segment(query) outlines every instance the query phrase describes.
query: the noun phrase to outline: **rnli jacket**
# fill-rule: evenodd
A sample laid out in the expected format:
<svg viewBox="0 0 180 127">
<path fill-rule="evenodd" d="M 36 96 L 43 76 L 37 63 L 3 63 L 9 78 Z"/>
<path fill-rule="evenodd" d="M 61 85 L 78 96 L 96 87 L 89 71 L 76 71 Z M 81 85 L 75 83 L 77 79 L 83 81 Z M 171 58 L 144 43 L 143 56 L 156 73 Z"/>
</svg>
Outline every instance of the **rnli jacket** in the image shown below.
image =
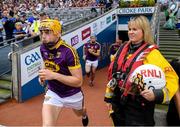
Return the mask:
<svg viewBox="0 0 180 127">
<path fill-rule="evenodd" d="M 178 89 L 178 77 L 176 73 L 166 59 L 164 58 L 155 45 L 151 45 L 147 46 L 147 43 L 143 43 L 138 49 L 138 50 L 133 53 L 134 54 L 129 54 L 127 57 L 126 54 L 127 54 L 130 43 L 128 43 L 123 45 L 125 46 L 121 49 L 120 47 L 121 52 L 118 58 L 117 64 L 119 69 L 119 65 L 124 67 L 124 72 L 127 68 L 125 67 L 128 66 L 129 66 L 128 61 L 137 55 L 139 55 L 138 56 L 133 65 L 129 73 L 133 72 L 138 66 L 145 64 L 152 64 L 157 66 L 161 68 L 163 71 L 165 75 L 166 80 L 166 84 L 164 88 L 162 89 L 157 89 L 153 90 L 153 91 L 155 95 L 155 103 L 169 103 L 169 102 L 174 95 Z M 114 94 L 112 89 L 107 86 L 104 100 L 109 103 L 111 103 L 113 95 Z M 108 76 L 108 77 L 109 82 L 112 78 L 112 71 L 113 69 L 114 61 L 112 61 L 109 67 Z M 146 44 L 147 48 L 144 50 L 143 51 L 139 49 L 144 49 L 143 48 L 143 45 L 145 48 L 145 44 Z M 126 62 L 124 64 L 123 62 L 126 58 Z M 121 85 L 121 83 L 118 83 L 118 85 Z M 139 54 L 136 52 L 140 52 Z M 126 64 L 127 62 L 127 65 Z"/>
</svg>

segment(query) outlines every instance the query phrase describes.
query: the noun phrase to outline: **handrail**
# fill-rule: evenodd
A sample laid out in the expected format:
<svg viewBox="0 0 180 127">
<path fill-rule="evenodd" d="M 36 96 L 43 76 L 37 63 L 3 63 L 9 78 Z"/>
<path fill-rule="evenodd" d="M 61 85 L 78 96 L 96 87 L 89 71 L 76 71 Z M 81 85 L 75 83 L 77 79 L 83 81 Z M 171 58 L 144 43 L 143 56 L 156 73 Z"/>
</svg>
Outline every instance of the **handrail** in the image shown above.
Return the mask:
<svg viewBox="0 0 180 127">
<path fill-rule="evenodd" d="M 11 43 L 15 42 L 20 38 L 18 37 L 12 37 L 14 38 L 8 39 L 6 41 L 6 39 L 1 42 L 0 43 L 0 44 Z M 23 39 L 19 40 L 21 41 L 27 39 L 34 38 L 34 36 L 30 36 L 30 38 L 28 34 L 26 34 Z"/>
<path fill-rule="evenodd" d="M 158 46 L 159 44 L 159 31 L 158 33 L 159 29 L 159 18 L 160 8 L 159 4 L 156 4 L 155 9 L 155 11 L 152 17 L 151 21 L 151 25 L 152 35 L 154 36 L 154 40 Z"/>
</svg>

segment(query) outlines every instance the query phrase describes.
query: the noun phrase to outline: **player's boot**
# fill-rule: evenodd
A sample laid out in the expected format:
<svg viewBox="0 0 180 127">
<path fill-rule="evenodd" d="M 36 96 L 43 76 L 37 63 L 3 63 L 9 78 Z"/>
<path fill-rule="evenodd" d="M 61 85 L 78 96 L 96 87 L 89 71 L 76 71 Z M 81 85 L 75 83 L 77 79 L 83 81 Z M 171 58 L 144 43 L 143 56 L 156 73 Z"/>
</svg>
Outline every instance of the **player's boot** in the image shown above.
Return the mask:
<svg viewBox="0 0 180 127">
<path fill-rule="evenodd" d="M 89 122 L 88 115 L 87 115 L 83 117 L 82 118 L 82 123 L 84 127 L 86 127 L 87 126 Z"/>
</svg>

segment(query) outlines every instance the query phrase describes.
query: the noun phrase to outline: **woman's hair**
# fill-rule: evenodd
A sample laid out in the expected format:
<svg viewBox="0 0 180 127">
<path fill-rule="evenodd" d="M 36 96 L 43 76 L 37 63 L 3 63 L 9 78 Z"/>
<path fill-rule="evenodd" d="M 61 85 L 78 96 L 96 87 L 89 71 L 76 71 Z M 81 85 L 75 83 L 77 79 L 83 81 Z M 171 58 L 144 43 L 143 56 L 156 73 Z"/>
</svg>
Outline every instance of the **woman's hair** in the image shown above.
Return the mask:
<svg viewBox="0 0 180 127">
<path fill-rule="evenodd" d="M 144 16 L 137 16 L 133 18 L 128 22 L 128 27 L 132 25 L 133 24 L 135 24 L 138 28 L 142 29 L 143 33 L 143 40 L 148 43 L 153 44 L 154 44 L 154 36 L 153 38 L 152 33 L 149 20 Z"/>
</svg>

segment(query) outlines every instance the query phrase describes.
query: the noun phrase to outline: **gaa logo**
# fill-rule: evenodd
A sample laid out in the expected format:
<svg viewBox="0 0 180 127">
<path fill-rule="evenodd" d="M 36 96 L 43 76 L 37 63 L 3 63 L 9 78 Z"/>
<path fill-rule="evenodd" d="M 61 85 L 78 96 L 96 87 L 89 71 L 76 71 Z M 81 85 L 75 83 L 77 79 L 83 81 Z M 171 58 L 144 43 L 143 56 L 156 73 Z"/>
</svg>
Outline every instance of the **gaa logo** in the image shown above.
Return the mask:
<svg viewBox="0 0 180 127">
<path fill-rule="evenodd" d="M 28 65 L 29 65 L 39 60 L 40 59 L 41 59 L 40 55 L 36 52 L 34 54 L 28 55 L 25 57 L 25 64 Z"/>
</svg>

